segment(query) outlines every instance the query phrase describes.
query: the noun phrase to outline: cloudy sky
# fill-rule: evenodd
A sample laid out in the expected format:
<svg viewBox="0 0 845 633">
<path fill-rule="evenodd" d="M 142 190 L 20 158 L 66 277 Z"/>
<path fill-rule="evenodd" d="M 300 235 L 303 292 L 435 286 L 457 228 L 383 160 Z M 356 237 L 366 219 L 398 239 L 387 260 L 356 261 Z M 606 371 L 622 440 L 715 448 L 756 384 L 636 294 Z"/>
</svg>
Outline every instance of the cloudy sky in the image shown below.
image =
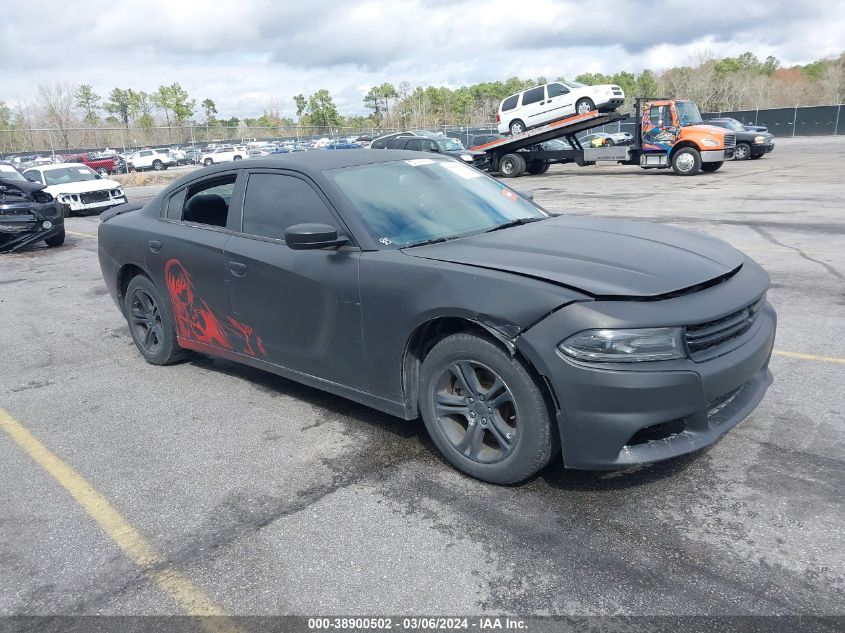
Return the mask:
<svg viewBox="0 0 845 633">
<path fill-rule="evenodd" d="M 101 96 L 116 86 L 149 91 L 177 81 L 198 101 L 210 96 L 223 117 L 258 115 L 273 98 L 281 102 L 285 114 L 294 114 L 293 95 L 328 87 L 343 114 L 365 113 L 361 99 L 371 86 L 386 81 L 451 86 L 518 76 L 573 77 L 582 72 L 659 69 L 682 64 L 704 49 L 718 56 L 737 55 L 749 49 L 762 59 L 772 54 L 787 66 L 841 53 L 845 46 L 845 13 L 841 0 L 644 1 L 484 0 L 296 0 L 142 0 L 134 2 L 32 0 L 5 7 L 0 25 L 0 100 L 12 103 L 33 98 L 38 84 L 55 82 L 90 83 Z"/>
</svg>

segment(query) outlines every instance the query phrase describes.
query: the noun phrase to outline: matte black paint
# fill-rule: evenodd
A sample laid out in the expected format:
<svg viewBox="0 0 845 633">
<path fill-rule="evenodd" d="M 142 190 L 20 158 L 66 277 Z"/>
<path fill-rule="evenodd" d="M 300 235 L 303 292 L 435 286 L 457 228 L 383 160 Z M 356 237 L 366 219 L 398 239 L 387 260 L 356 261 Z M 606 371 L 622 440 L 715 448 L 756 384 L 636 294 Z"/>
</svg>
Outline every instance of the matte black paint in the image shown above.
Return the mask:
<svg viewBox="0 0 845 633">
<path fill-rule="evenodd" d="M 269 357 L 264 359 L 180 339 L 184 346 L 259 367 L 411 420 L 418 415 L 413 382 L 415 365 L 407 351 L 416 334 L 441 319 L 462 319 L 466 325 L 486 329 L 513 353 L 522 356 L 548 384 L 556 407 L 565 465 L 582 468 L 608 468 L 662 459 L 701 448 L 743 419 L 762 398 L 771 379 L 767 368 L 775 327 L 774 312 L 768 304 L 753 329 L 727 347 L 717 358 L 703 362 L 685 360 L 617 365 L 576 363 L 555 349 L 569 335 L 588 328 L 678 326 L 707 322 L 733 312 L 765 294 L 770 279 L 757 264 L 720 240 L 669 227 L 589 218 L 562 217 L 435 245 L 397 250 L 381 248 L 368 234 L 352 208 L 321 172 L 355 165 L 430 156 L 406 151 L 313 152 L 246 161 L 204 169 L 175 182 L 140 210 L 114 215 L 100 225 L 99 256 L 105 282 L 120 307 L 126 267 L 139 267 L 164 289 L 163 263 L 176 256 L 190 269 L 198 290 L 210 305 L 251 325 L 263 336 Z M 334 249 L 294 251 L 280 241 L 239 235 L 244 182 L 249 171 L 277 170 L 307 179 L 326 200 L 349 244 Z M 193 225 L 165 218 L 168 196 L 190 183 L 227 173 L 239 173 L 226 228 Z M 625 443 L 638 429 L 679 417 L 688 420 L 688 431 L 673 440 L 626 448 Z M 708 403 L 742 387 L 741 392 L 715 421 L 707 418 Z"/>
</svg>

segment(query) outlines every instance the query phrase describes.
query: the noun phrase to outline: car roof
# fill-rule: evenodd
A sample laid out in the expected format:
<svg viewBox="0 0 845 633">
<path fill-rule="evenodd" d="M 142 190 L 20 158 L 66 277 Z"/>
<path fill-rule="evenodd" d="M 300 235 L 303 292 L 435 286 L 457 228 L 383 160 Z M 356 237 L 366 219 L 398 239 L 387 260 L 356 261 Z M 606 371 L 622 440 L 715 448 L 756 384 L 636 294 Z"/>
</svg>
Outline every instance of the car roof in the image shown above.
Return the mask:
<svg viewBox="0 0 845 633">
<path fill-rule="evenodd" d="M 86 168 L 85 164 L 75 163 L 57 163 L 55 164 L 41 165 L 37 165 L 27 169 L 27 171 L 32 170 L 38 170 L 43 172 L 57 169 L 61 169 L 70 167 L 75 168 Z"/>
</svg>

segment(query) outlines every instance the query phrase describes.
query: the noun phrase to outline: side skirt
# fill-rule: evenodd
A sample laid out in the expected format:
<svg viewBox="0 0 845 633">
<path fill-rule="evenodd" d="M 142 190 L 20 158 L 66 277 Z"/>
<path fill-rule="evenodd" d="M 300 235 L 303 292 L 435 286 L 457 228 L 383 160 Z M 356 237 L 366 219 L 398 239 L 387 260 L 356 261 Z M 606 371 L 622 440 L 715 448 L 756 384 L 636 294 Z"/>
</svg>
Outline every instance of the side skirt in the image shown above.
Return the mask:
<svg viewBox="0 0 845 633">
<path fill-rule="evenodd" d="M 280 376 L 284 378 L 340 396 L 364 405 L 406 420 L 414 419 L 404 404 L 385 399 L 347 386 L 283 367 L 251 356 L 205 344 L 177 336 L 177 343 L 183 348 L 222 358 L 257 368 Z"/>
</svg>

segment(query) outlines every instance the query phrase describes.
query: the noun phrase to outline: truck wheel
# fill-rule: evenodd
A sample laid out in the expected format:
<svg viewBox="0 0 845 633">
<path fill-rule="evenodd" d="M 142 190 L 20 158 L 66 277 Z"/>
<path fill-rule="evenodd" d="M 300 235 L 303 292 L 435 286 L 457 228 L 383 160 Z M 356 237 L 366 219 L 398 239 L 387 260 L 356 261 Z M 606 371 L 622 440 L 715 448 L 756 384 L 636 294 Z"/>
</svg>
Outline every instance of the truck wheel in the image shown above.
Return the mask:
<svg viewBox="0 0 845 633">
<path fill-rule="evenodd" d="M 595 106 L 592 100 L 588 98 L 582 98 L 577 101 L 575 107 L 577 114 L 585 114 L 595 109 Z"/>
<path fill-rule="evenodd" d="M 517 119 L 510 123 L 509 127 L 511 135 L 518 135 L 524 133 L 526 130 L 525 124 L 521 120 Z"/>
<path fill-rule="evenodd" d="M 734 159 L 737 160 L 745 160 L 749 159 L 751 151 L 749 143 L 738 143 L 735 148 Z"/>
<path fill-rule="evenodd" d="M 539 175 L 544 173 L 549 170 L 550 164 L 548 161 L 540 160 L 533 160 L 527 162 L 527 170 L 529 174 L 535 175 Z"/>
<path fill-rule="evenodd" d="M 158 171 L 162 170 L 163 166 L 163 164 L 161 160 L 157 159 L 153 161 L 152 166 L 154 170 Z"/>
<path fill-rule="evenodd" d="M 499 163 L 499 171 L 503 177 L 512 178 L 519 177 L 525 171 L 526 163 L 523 157 L 515 153 L 504 155 Z"/>
<path fill-rule="evenodd" d="M 700 154 L 695 148 L 689 147 L 685 147 L 672 154 L 671 162 L 672 168 L 675 174 L 681 176 L 691 176 L 697 174 L 700 170 L 702 164 Z"/>
<path fill-rule="evenodd" d="M 717 171 L 723 166 L 724 162 L 720 161 L 721 162 L 717 162 L 703 163 L 701 169 L 705 172 L 712 173 Z"/>
</svg>

